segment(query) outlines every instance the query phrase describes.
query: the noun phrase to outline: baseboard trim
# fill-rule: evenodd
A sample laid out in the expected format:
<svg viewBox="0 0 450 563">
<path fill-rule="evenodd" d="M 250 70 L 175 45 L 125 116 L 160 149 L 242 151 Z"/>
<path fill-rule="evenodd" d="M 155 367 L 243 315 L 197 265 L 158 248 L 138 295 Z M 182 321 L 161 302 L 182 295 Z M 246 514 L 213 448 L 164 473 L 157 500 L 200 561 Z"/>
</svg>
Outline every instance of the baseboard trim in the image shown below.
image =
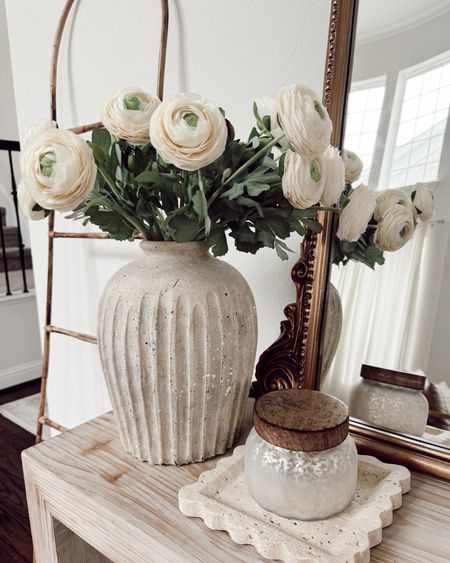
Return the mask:
<svg viewBox="0 0 450 563">
<path fill-rule="evenodd" d="M 42 363 L 40 359 L 36 361 L 28 362 L 0 370 L 0 390 L 33 380 L 41 376 Z"/>
</svg>

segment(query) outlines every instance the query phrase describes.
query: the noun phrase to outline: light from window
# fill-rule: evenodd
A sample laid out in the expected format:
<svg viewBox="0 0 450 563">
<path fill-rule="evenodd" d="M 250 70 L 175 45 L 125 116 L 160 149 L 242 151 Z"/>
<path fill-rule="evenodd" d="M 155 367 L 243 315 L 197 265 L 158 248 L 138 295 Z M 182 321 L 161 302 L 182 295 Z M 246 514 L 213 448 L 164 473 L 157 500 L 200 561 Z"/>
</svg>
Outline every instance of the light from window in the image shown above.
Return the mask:
<svg viewBox="0 0 450 563">
<path fill-rule="evenodd" d="M 361 175 L 361 181 L 367 183 L 369 178 L 376 142 L 383 103 L 385 89 L 384 78 L 381 83 L 378 79 L 376 84 L 371 81 L 371 86 L 362 82 L 352 86 L 352 90 L 349 95 L 346 123 L 344 145 L 346 149 L 353 151 L 360 157 L 364 164 L 363 171 Z"/>
<path fill-rule="evenodd" d="M 388 187 L 395 187 L 412 185 L 418 182 L 428 182 L 437 180 L 442 149 L 448 114 L 450 99 L 450 61 L 410 77 L 404 80 L 404 91 L 398 128 L 388 179 Z"/>
</svg>

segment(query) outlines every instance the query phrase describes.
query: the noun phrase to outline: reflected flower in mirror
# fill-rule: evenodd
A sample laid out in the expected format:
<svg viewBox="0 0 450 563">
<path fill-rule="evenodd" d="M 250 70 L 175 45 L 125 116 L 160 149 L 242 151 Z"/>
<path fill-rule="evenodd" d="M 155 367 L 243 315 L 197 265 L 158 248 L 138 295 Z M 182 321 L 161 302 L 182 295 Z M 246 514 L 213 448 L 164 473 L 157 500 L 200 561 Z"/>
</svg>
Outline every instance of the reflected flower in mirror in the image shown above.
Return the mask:
<svg viewBox="0 0 450 563">
<path fill-rule="evenodd" d="M 335 244 L 334 264 L 345 264 L 352 260 L 360 262 L 374 269 L 375 264 L 383 265 L 385 260 L 383 253 L 396 251 L 401 248 L 413 237 L 416 225 L 418 220 L 427 221 L 432 218 L 434 211 L 434 199 L 430 190 L 424 184 L 416 184 L 410 195 L 399 189 L 384 190 L 375 194 L 366 186 L 353 187 L 351 179 L 356 183 L 362 170 L 362 162 L 356 154 L 349 151 L 344 151 L 344 161 L 346 169 L 346 186 L 340 200 L 340 215 Z"/>
</svg>

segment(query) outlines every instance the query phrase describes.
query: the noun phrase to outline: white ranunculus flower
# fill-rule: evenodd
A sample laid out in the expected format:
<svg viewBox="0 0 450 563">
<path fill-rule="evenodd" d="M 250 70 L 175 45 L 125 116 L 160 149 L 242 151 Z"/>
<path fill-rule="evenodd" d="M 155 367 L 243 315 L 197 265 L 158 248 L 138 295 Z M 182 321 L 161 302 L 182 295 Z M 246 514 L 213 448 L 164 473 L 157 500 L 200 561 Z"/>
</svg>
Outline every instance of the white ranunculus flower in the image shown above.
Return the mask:
<svg viewBox="0 0 450 563">
<path fill-rule="evenodd" d="M 55 121 L 51 121 L 42 119 L 38 121 L 30 127 L 22 143 L 22 150 L 26 143 L 30 140 L 34 139 L 38 135 L 50 129 L 56 129 L 57 125 Z"/>
<path fill-rule="evenodd" d="M 435 204 L 434 197 L 432 193 L 424 184 L 419 183 L 414 186 L 412 194 L 413 205 L 415 210 L 417 214 L 417 218 L 424 222 L 428 221 L 432 218 L 434 214 Z"/>
<path fill-rule="evenodd" d="M 33 210 L 36 205 L 36 201 L 33 200 L 27 189 L 21 180 L 18 186 L 17 193 L 19 206 L 24 215 L 31 220 L 36 221 L 41 220 L 45 218 L 45 212 L 43 209 Z"/>
<path fill-rule="evenodd" d="M 224 152 L 228 135 L 228 131 L 225 119 L 218 107 L 200 95 L 184 93 L 165 99 L 152 115 L 150 125 L 152 144 L 163 159 L 183 170 L 194 171 L 209 165 L 220 157 Z"/>
<path fill-rule="evenodd" d="M 377 226 L 374 237 L 374 244 L 383 251 L 394 251 L 398 250 L 406 244 L 411 238 L 414 232 L 414 220 L 412 210 L 401 204 L 395 204 L 388 209 Z"/>
<path fill-rule="evenodd" d="M 149 143 L 150 139 L 149 128 L 151 116 L 161 102 L 158 98 L 138 88 L 129 88 L 117 92 L 106 100 L 103 107 L 101 116 L 102 122 L 105 127 L 111 134 L 135 144 Z"/>
<path fill-rule="evenodd" d="M 323 206 L 330 206 L 334 205 L 338 202 L 345 185 L 344 170 L 344 162 L 337 148 L 330 146 L 325 152 L 320 160 L 321 160 L 323 166 L 326 170 L 326 175 L 324 190 L 320 200 Z"/>
<path fill-rule="evenodd" d="M 301 85 L 292 85 L 281 90 L 278 96 L 278 115 L 285 134 L 295 151 L 304 157 L 311 159 L 320 157 L 329 146 L 332 129 L 332 124 L 327 111 L 313 90 Z"/>
<path fill-rule="evenodd" d="M 348 150 L 343 150 L 343 158 L 345 166 L 345 178 L 346 182 L 352 183 L 356 181 L 360 178 L 363 168 L 363 163 L 361 159 L 352 151 Z"/>
<path fill-rule="evenodd" d="M 270 132 L 275 139 L 279 137 L 284 133 L 278 122 L 277 109 L 277 103 L 275 99 L 267 96 L 256 99 L 255 102 L 259 116 L 262 118 L 266 116 L 270 116 Z M 285 137 L 280 140 L 278 144 L 286 151 L 289 147 L 289 140 Z"/>
<path fill-rule="evenodd" d="M 339 220 L 339 224 L 337 232 L 337 237 L 342 240 L 353 242 L 357 241 L 360 236 L 365 232 L 373 214 L 376 204 L 375 196 L 371 190 L 365 185 L 361 185 L 352 191 L 349 197 L 349 201 L 342 210 Z"/>
<path fill-rule="evenodd" d="M 409 210 L 410 213 L 412 213 L 412 202 L 410 197 L 406 193 L 401 190 L 397 189 L 390 189 L 379 192 L 376 198 L 376 202 L 377 202 L 374 214 L 375 221 L 380 221 L 389 209 L 394 205 L 402 205 Z"/>
<path fill-rule="evenodd" d="M 93 155 L 86 142 L 75 134 L 69 131 L 55 128 L 43 128 L 36 135 L 27 137 L 21 152 L 22 189 L 28 191 L 29 197 L 45 209 L 63 211 L 73 210 L 90 192 L 94 186 L 97 170 Z M 24 197 L 24 213 L 27 214 L 26 198 Z"/>
<path fill-rule="evenodd" d="M 300 209 L 306 209 L 318 203 L 322 196 L 326 180 L 322 165 L 321 159 L 313 160 L 306 159 L 297 153 L 287 150 L 284 165 L 284 171 L 282 181 L 282 187 L 284 195 L 292 205 L 294 207 Z"/>
</svg>

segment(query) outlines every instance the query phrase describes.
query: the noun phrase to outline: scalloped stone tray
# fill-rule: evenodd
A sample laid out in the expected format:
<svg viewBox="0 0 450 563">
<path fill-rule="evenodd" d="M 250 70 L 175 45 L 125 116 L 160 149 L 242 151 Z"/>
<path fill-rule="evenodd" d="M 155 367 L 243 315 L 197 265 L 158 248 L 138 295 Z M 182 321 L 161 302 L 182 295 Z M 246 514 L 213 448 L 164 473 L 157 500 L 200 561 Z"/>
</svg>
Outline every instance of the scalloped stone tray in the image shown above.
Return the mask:
<svg viewBox="0 0 450 563">
<path fill-rule="evenodd" d="M 219 461 L 215 469 L 204 472 L 196 483 L 183 487 L 179 492 L 179 506 L 182 513 L 190 517 L 200 517 L 210 529 L 225 530 L 237 544 L 252 544 L 263 557 L 293 563 L 340 562 L 370 562 L 370 548 L 382 542 L 382 528 L 392 524 L 393 511 L 402 505 L 402 495 L 410 490 L 410 473 L 405 467 L 383 463 L 371 456 L 359 455 L 358 480 L 355 498 L 345 511 L 326 520 L 308 522 L 283 518 L 261 508 L 251 497 L 246 486 L 244 474 L 244 445 L 234 449 L 233 455 Z"/>
</svg>

